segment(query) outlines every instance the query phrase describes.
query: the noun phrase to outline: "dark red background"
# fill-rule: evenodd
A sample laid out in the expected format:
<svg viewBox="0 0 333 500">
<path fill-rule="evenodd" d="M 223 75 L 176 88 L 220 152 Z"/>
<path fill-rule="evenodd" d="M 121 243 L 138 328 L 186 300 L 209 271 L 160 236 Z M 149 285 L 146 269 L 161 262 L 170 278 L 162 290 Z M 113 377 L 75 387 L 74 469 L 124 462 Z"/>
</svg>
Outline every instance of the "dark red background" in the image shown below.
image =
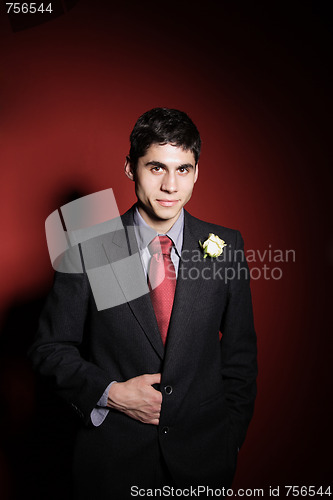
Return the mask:
<svg viewBox="0 0 333 500">
<path fill-rule="evenodd" d="M 293 8 L 274 3 L 225 1 L 171 2 L 158 7 L 155 2 L 127 2 L 110 6 L 110 2 L 80 0 L 73 9 L 52 21 L 13 33 L 4 10 L 0 19 L 0 76 L 1 256 L 0 300 L 4 327 L 1 377 L 2 437 L 0 443 L 0 478 L 5 499 L 16 479 L 15 460 L 11 460 L 9 443 L 20 441 L 28 430 L 34 410 L 34 381 L 24 360 L 23 347 L 29 343 L 33 328 L 24 315 L 51 282 L 52 274 L 44 234 L 44 221 L 50 213 L 61 205 L 73 188 L 86 194 L 112 187 L 121 213 L 135 201 L 133 186 L 123 174 L 123 163 L 129 148 L 128 136 L 139 114 L 155 106 L 175 107 L 187 111 L 199 128 L 203 141 L 199 180 L 187 208 L 197 217 L 241 230 L 247 249 L 295 249 L 297 261 L 285 263 L 251 263 L 251 267 L 282 266 L 282 280 L 252 280 L 252 288 L 259 352 L 258 398 L 254 417 L 241 453 L 234 486 L 243 488 L 294 485 L 328 485 L 331 480 L 332 405 L 330 285 L 332 276 L 333 244 L 331 229 L 331 176 L 328 120 L 330 108 L 328 71 L 332 44 L 326 13 L 311 6 L 311 2 L 293 3 Z"/>
</svg>

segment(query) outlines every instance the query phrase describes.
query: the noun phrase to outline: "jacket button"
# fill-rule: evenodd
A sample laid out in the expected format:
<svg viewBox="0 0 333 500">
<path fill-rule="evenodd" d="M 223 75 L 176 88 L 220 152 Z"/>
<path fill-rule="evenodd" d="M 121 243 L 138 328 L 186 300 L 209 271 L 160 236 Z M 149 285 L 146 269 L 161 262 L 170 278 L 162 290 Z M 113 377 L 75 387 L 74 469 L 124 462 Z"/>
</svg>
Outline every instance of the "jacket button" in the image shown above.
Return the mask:
<svg viewBox="0 0 333 500">
<path fill-rule="evenodd" d="M 162 428 L 162 433 L 165 434 L 167 434 L 169 431 L 169 427 L 165 426 Z"/>
<path fill-rule="evenodd" d="M 165 392 L 167 395 L 171 395 L 173 391 L 173 390 L 172 386 L 168 385 L 164 387 Z"/>
</svg>

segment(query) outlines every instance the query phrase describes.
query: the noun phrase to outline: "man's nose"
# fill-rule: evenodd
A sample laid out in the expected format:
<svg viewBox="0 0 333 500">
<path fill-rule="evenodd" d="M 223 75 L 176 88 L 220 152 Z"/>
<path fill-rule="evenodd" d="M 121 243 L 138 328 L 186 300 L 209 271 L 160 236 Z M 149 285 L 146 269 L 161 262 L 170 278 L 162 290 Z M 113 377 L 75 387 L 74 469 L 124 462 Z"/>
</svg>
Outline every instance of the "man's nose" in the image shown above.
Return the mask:
<svg viewBox="0 0 333 500">
<path fill-rule="evenodd" d="M 162 191 L 171 192 L 169 193 L 178 191 L 176 175 L 172 173 L 166 173 L 163 177 L 162 183 L 161 187 Z"/>
</svg>

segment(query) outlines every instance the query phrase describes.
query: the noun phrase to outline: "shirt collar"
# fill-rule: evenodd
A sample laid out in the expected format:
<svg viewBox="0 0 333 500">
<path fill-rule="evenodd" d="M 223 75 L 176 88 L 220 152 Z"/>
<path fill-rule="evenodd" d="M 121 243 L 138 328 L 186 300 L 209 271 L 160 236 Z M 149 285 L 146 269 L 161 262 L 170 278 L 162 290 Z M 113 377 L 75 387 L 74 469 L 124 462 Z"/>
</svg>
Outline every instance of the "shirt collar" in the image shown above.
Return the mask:
<svg viewBox="0 0 333 500">
<path fill-rule="evenodd" d="M 133 217 L 139 247 L 140 251 L 144 250 L 148 246 L 152 239 L 158 235 L 158 233 L 146 223 L 139 212 L 138 208 L 136 205 Z M 181 256 L 182 245 L 183 241 L 184 215 L 184 211 L 182 208 L 180 215 L 174 224 L 166 234 L 173 242 L 175 248 L 179 257 Z"/>
</svg>

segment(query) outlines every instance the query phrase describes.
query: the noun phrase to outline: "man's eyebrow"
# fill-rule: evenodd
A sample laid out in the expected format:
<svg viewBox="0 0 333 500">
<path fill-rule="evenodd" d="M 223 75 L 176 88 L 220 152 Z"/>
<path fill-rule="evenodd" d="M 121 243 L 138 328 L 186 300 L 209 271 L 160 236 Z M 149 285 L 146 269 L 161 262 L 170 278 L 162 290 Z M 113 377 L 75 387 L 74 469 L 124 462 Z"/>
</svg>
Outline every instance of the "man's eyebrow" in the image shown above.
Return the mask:
<svg viewBox="0 0 333 500">
<path fill-rule="evenodd" d="M 161 162 L 152 160 L 146 163 L 145 162 L 145 166 L 152 166 L 164 168 L 168 166 L 167 165 Z M 182 164 L 177 167 L 178 168 L 183 168 L 194 169 L 194 166 L 190 163 L 185 163 L 187 164 Z"/>
</svg>

